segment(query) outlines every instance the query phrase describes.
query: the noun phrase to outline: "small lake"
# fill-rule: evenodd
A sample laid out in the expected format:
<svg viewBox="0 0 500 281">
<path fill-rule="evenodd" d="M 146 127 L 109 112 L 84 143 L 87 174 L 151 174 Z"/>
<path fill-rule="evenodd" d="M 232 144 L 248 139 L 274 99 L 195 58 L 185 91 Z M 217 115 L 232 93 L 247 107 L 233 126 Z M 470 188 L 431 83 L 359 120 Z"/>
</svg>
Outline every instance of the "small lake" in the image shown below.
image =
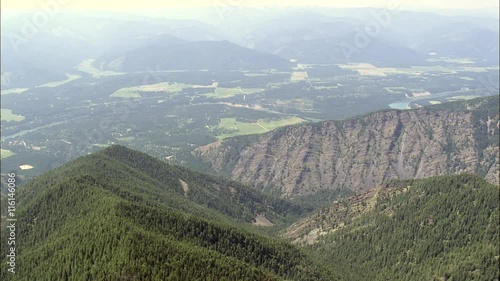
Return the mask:
<svg viewBox="0 0 500 281">
<path fill-rule="evenodd" d="M 393 103 L 389 104 L 389 107 L 393 109 L 405 110 L 409 108 L 408 107 L 410 103 L 411 102 L 395 102 L 397 103 Z"/>
</svg>

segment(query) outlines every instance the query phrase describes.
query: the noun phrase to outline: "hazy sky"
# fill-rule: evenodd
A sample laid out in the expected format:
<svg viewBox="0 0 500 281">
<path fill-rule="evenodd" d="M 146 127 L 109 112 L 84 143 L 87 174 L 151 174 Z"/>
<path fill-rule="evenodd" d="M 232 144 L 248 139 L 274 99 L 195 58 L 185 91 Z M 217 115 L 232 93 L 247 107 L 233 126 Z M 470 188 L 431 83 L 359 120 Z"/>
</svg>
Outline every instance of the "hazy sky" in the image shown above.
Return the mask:
<svg viewBox="0 0 500 281">
<path fill-rule="evenodd" d="M 184 8 L 210 6 L 255 6 L 268 5 L 291 6 L 304 6 L 308 5 L 313 6 L 350 7 L 383 7 L 389 5 L 389 3 L 399 1 L 389 0 L 342 0 L 338 1 L 332 0 L 186 0 L 182 1 L 178 0 L 169 0 L 165 1 L 161 0 L 98 0 L 1 0 L 1 6 L 2 10 L 22 9 L 40 9 L 41 5 L 55 2 L 59 2 L 59 7 L 63 8 L 92 10 L 96 9 L 111 10 L 122 10 L 129 11 L 134 10 L 151 9 Z M 499 6 L 499 0 L 438 0 L 399 0 L 401 7 L 410 9 L 414 8 L 437 9 L 479 9 L 495 7 Z"/>
</svg>

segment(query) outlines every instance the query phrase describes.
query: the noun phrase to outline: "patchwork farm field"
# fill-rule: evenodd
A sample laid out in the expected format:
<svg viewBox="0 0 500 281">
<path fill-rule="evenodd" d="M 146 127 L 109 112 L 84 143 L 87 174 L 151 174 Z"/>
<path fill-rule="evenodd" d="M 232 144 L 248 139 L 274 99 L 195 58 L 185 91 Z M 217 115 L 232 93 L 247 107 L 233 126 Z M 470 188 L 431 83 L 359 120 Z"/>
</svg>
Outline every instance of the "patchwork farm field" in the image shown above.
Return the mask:
<svg viewBox="0 0 500 281">
<path fill-rule="evenodd" d="M 489 67 L 469 67 L 461 65 L 457 66 L 412 66 L 408 68 L 395 68 L 377 67 L 371 64 L 365 63 L 361 63 L 357 64 L 344 64 L 339 66 L 343 69 L 357 71 L 360 75 L 367 76 L 382 76 L 384 77 L 390 75 L 402 74 L 405 75 L 421 75 L 427 73 L 435 73 L 450 74 L 460 72 L 486 72 L 490 71 L 495 70 L 495 68 Z M 465 79 L 471 79 L 470 77 Z"/>
<path fill-rule="evenodd" d="M 306 120 L 296 117 L 286 118 L 286 119 L 271 121 L 260 121 L 252 123 L 242 122 L 237 121 L 236 118 L 222 118 L 216 129 L 216 131 L 230 132 L 217 135 L 218 140 L 241 135 L 261 134 L 277 128 L 285 126 L 293 125 L 306 122 Z"/>
<path fill-rule="evenodd" d="M 1 93 L 1 95 L 18 94 L 20 94 L 30 89 L 28 88 L 15 88 L 7 90 L 2 90 Z"/>
<path fill-rule="evenodd" d="M 9 150 L 3 149 L 1 149 L 1 159 L 4 159 L 15 155 L 15 153 Z"/>
<path fill-rule="evenodd" d="M 191 88 L 194 86 L 181 83 L 172 83 L 164 82 L 155 84 L 145 85 L 134 87 L 123 88 L 113 93 L 110 97 L 117 98 L 141 98 L 141 92 L 162 92 L 170 94 L 180 93 L 187 88 Z"/>
<path fill-rule="evenodd" d="M 24 120 L 26 118 L 23 116 L 18 114 L 14 114 L 11 109 L 1 109 L 1 120 L 4 121 L 14 121 L 19 122 Z"/>
<path fill-rule="evenodd" d="M 95 59 L 88 59 L 83 61 L 76 67 L 76 70 L 92 75 L 94 77 L 96 77 L 117 75 L 125 74 L 124 73 L 107 70 L 102 70 L 94 65 Z"/>
<path fill-rule="evenodd" d="M 303 71 L 294 71 L 291 76 L 291 81 L 306 81 L 308 79 L 308 75 L 307 72 Z"/>
<path fill-rule="evenodd" d="M 64 84 L 68 83 L 77 79 L 81 78 L 81 76 L 80 75 L 72 74 L 66 74 L 67 78 L 67 79 L 61 81 L 51 82 L 37 86 L 38 87 L 46 87 L 53 88 L 58 87 Z"/>
<path fill-rule="evenodd" d="M 211 93 L 205 94 L 205 96 L 219 99 L 225 99 L 241 95 L 249 95 L 257 93 L 264 91 L 264 89 L 260 88 L 254 88 L 256 89 L 250 88 L 221 88 L 217 87 L 214 91 L 215 92 Z"/>
</svg>

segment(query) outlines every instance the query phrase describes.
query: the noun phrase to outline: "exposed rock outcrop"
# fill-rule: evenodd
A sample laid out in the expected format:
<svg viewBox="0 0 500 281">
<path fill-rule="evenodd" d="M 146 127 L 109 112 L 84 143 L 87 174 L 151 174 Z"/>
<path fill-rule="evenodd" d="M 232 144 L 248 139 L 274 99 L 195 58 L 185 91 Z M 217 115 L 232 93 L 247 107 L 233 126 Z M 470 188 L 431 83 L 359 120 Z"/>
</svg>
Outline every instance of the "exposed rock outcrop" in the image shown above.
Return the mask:
<svg viewBox="0 0 500 281">
<path fill-rule="evenodd" d="M 455 105 L 449 109 L 443 106 L 406 111 L 391 110 L 378 112 L 352 119 L 340 121 L 330 121 L 282 128 L 256 137 L 230 139 L 193 151 L 194 155 L 209 163 L 215 171 L 228 173 L 236 180 L 262 187 L 278 188 L 287 197 L 313 193 L 321 189 L 349 188 L 355 190 L 366 190 L 390 179 L 424 178 L 437 175 L 467 173 L 476 173 L 493 183 L 499 183 L 499 153 L 498 140 L 499 132 L 498 109 L 498 97 L 486 99 L 472 110 L 463 110 Z"/>
</svg>

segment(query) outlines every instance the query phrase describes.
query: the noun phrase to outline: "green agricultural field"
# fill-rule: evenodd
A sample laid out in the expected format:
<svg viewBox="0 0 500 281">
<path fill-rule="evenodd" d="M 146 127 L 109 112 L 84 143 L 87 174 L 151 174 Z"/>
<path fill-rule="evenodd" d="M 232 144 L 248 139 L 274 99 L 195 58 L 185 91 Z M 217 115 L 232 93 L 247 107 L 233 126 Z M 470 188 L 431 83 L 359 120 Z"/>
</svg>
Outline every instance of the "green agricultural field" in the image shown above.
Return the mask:
<svg viewBox="0 0 500 281">
<path fill-rule="evenodd" d="M 142 96 L 133 88 L 125 88 L 118 90 L 111 95 L 110 97 L 117 98 L 139 98 Z"/>
<path fill-rule="evenodd" d="M 183 91 L 184 89 L 189 88 L 193 88 L 193 85 L 191 85 L 180 83 L 158 83 L 160 84 L 155 84 L 151 85 L 141 86 L 141 91 L 152 92 L 157 92 L 159 91 L 171 93 L 179 93 Z"/>
<path fill-rule="evenodd" d="M 1 149 L 1 159 L 4 159 L 15 155 L 15 153 L 9 150 Z"/>
<path fill-rule="evenodd" d="M 399 68 L 395 69 L 385 68 L 380 68 L 388 74 L 400 74 L 413 75 L 421 73 L 428 73 L 432 72 L 439 73 L 445 73 L 468 72 L 474 72 L 478 73 L 485 72 L 492 70 L 493 71 L 498 70 L 498 67 L 479 67 L 463 65 L 464 66 L 413 66 L 409 68 Z"/>
<path fill-rule="evenodd" d="M 1 109 L 1 121 L 22 121 L 26 118 L 24 116 L 16 114 L 13 113 L 12 110 L 8 109 Z"/>
<path fill-rule="evenodd" d="M 245 73 L 244 75 L 247 77 L 261 77 L 268 76 L 268 74 L 264 73 Z"/>
<path fill-rule="evenodd" d="M 291 74 L 291 78 L 290 78 L 292 82 L 301 81 L 306 81 L 308 79 L 308 75 L 307 72 L 303 71 L 295 71 Z"/>
<path fill-rule="evenodd" d="M 100 70 L 93 66 L 93 64 L 95 61 L 95 59 L 89 59 L 85 60 L 77 66 L 76 70 L 83 72 L 93 75 L 95 77 L 106 76 L 119 75 L 123 74 L 123 73 L 112 71 L 104 71 Z"/>
<path fill-rule="evenodd" d="M 477 98 L 477 96 L 469 95 L 461 95 L 457 96 L 449 97 L 446 99 L 452 101 L 463 100 L 470 100 L 476 98 Z"/>
<path fill-rule="evenodd" d="M 461 64 L 472 64 L 476 62 L 472 59 L 468 58 L 433 58 L 431 59 L 427 59 L 428 62 L 445 62 Z"/>
<path fill-rule="evenodd" d="M 454 67 L 438 66 L 412 66 L 409 68 L 398 68 L 392 69 L 382 68 L 382 70 L 386 72 L 388 74 L 401 74 L 412 75 L 416 75 L 420 73 L 438 72 L 443 73 L 452 73 L 454 72 L 458 69 Z"/>
<path fill-rule="evenodd" d="M 36 87 L 48 87 L 52 88 L 57 87 L 70 82 L 77 79 L 81 78 L 81 76 L 79 75 L 66 74 L 67 78 L 67 79 L 61 81 L 51 82 L 38 86 Z"/>
<path fill-rule="evenodd" d="M 175 94 L 181 92 L 186 88 L 190 88 L 194 87 L 191 85 L 180 83 L 172 83 L 164 82 L 162 83 L 152 84 L 148 85 L 144 85 L 133 87 L 123 88 L 117 91 L 111 95 L 111 97 L 122 98 L 141 98 L 140 92 L 167 92 L 171 94 Z"/>
<path fill-rule="evenodd" d="M 459 67 L 451 66 L 412 66 L 408 68 L 380 68 L 368 63 L 359 63 L 357 64 L 349 64 L 339 65 L 341 68 L 356 71 L 361 75 L 368 76 L 384 76 L 396 74 L 411 75 L 418 75 L 424 73 L 428 73 L 432 72 L 443 73 L 468 72 L 484 72 L 490 70 L 490 68 L 463 66 L 457 66 Z"/>
<path fill-rule="evenodd" d="M 361 75 L 366 76 L 386 76 L 388 71 L 389 72 L 396 72 L 398 71 L 394 68 L 379 68 L 371 64 L 367 63 L 359 63 L 355 64 L 348 64 L 338 65 L 343 69 L 344 69 L 356 71 Z"/>
<path fill-rule="evenodd" d="M 242 122 L 237 121 L 236 118 L 222 118 L 216 129 L 220 129 L 230 131 L 229 133 L 224 133 L 216 136 L 219 139 L 223 139 L 236 136 L 245 135 L 257 134 L 261 134 L 274 129 L 285 126 L 301 123 L 305 122 L 305 120 L 297 117 L 293 117 L 289 118 L 275 121 L 265 121 L 252 123 Z"/>
<path fill-rule="evenodd" d="M 338 86 L 314 86 L 314 89 L 319 90 L 327 90 L 338 89 Z M 319 79 L 316 81 L 320 81 Z"/>
<path fill-rule="evenodd" d="M 394 94 L 398 94 L 406 92 L 408 90 L 404 87 L 384 87 L 385 90 L 389 93 Z"/>
<path fill-rule="evenodd" d="M 3 90 L 1 91 L 1 95 L 18 94 L 20 94 L 30 89 L 28 88 L 12 88 L 14 89 Z"/>
<path fill-rule="evenodd" d="M 286 126 L 302 123 L 306 122 L 307 121 L 303 119 L 298 117 L 290 117 L 290 118 L 267 122 L 259 122 L 258 124 L 263 127 L 264 127 L 268 130 L 274 130 L 274 129 Z"/>
<path fill-rule="evenodd" d="M 279 107 L 283 107 L 297 109 L 304 112 L 304 111 L 311 112 L 316 112 L 314 109 L 314 102 L 310 99 L 303 98 L 301 99 L 277 100 L 275 101 L 275 105 Z"/>
<path fill-rule="evenodd" d="M 216 90 L 212 93 L 205 94 L 205 96 L 210 97 L 222 99 L 226 98 L 230 98 L 239 95 L 246 95 L 258 93 L 264 91 L 264 89 L 258 88 L 216 88 Z"/>
</svg>

